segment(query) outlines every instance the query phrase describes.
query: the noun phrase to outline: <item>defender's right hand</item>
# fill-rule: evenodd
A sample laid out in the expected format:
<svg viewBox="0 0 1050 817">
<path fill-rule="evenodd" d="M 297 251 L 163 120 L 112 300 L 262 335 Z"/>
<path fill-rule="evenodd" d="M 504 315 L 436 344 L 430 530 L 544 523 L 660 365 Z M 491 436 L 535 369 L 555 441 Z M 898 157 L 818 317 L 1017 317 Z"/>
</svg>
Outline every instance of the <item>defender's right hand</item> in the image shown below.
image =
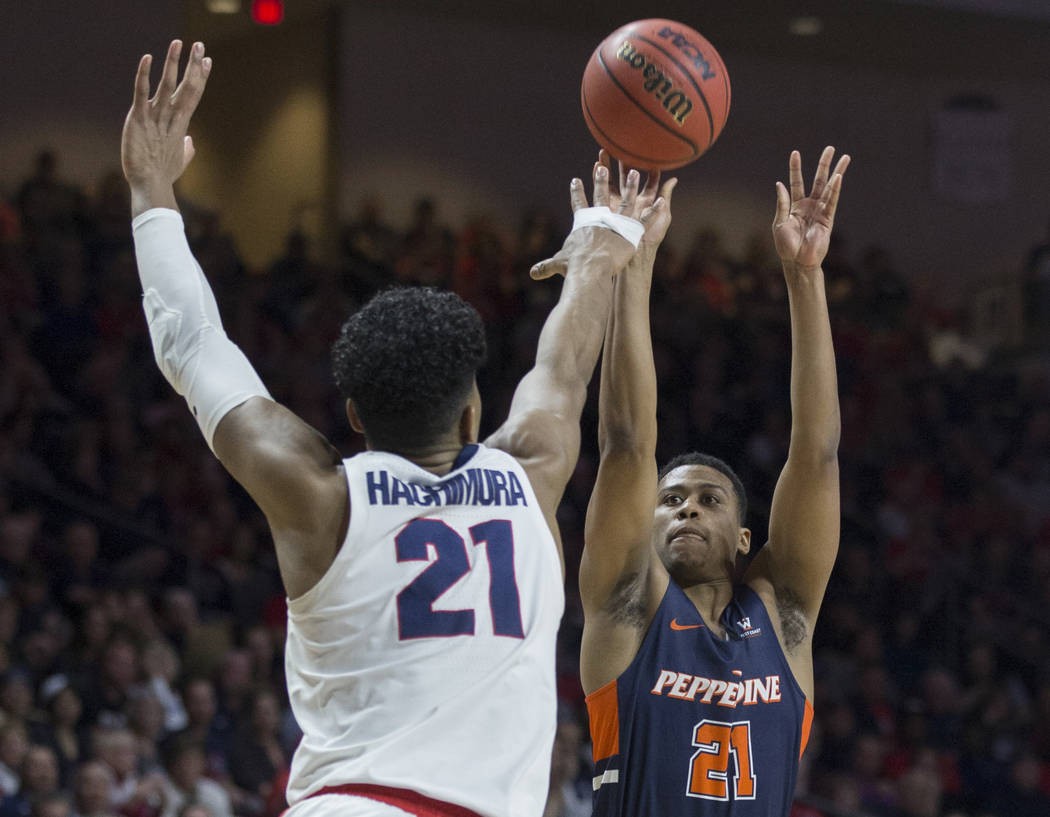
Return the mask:
<svg viewBox="0 0 1050 817">
<path fill-rule="evenodd" d="M 591 256 L 604 253 L 609 259 L 610 272 L 614 274 L 623 269 L 637 251 L 633 244 L 613 230 L 599 227 L 586 227 L 570 232 L 561 250 L 552 257 L 534 265 L 530 272 L 532 278 L 538 280 L 557 274 L 565 275 L 571 258 L 575 256 Z M 656 218 L 665 203 L 658 201 L 644 207 L 644 201 L 638 196 L 639 174 L 633 170 L 627 174 L 626 182 L 617 203 L 612 201 L 609 185 L 610 172 L 607 165 L 599 161 L 594 166 L 594 205 L 609 207 L 615 203 L 615 212 L 638 220 L 646 229 Z M 589 206 L 582 181 L 578 178 L 572 180 L 570 187 L 570 197 L 573 213 Z"/>
</svg>

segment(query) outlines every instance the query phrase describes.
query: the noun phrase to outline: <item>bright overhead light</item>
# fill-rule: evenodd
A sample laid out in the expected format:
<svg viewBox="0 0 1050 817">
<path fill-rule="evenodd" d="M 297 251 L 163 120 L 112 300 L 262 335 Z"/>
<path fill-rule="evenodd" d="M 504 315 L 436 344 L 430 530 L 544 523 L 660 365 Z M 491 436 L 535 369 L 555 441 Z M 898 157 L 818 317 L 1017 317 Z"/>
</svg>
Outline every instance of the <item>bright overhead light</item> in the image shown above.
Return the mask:
<svg viewBox="0 0 1050 817">
<path fill-rule="evenodd" d="M 241 4 L 240 0 L 206 0 L 206 7 L 209 12 L 217 14 L 235 14 L 240 12 L 241 8 Z"/>
<path fill-rule="evenodd" d="M 800 16 L 792 19 L 789 24 L 789 32 L 797 36 L 814 36 L 819 34 L 823 29 L 823 23 L 820 18 L 813 16 Z"/>
</svg>

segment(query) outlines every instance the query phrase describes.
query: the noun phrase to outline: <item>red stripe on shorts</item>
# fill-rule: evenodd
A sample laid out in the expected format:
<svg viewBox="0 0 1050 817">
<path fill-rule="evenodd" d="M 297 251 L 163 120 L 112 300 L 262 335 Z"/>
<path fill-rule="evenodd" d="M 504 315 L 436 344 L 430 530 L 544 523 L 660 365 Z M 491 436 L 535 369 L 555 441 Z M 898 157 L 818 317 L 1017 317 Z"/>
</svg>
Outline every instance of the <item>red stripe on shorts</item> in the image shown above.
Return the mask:
<svg viewBox="0 0 1050 817">
<path fill-rule="evenodd" d="M 482 817 L 479 814 L 463 807 L 430 798 L 410 790 L 367 784 L 346 784 L 326 787 L 310 795 L 312 797 L 329 794 L 344 794 L 367 798 L 399 808 L 418 817 Z"/>
</svg>

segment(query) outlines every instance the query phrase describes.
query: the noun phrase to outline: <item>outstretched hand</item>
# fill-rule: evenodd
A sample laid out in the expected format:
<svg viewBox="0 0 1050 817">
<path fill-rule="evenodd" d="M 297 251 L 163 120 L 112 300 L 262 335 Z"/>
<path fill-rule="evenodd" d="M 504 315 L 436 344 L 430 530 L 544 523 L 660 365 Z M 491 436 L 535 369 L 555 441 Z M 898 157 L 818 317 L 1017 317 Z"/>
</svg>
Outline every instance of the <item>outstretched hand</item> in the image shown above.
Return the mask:
<svg viewBox="0 0 1050 817">
<path fill-rule="evenodd" d="M 815 268 L 821 264 L 827 252 L 844 173 L 850 162 L 850 155 L 842 155 L 835 166 L 834 173 L 830 173 L 831 163 L 835 150 L 829 145 L 822 153 L 810 193 L 806 195 L 802 178 L 801 159 L 798 151 L 792 151 L 789 162 L 789 174 L 790 192 L 780 181 L 776 183 L 777 203 L 773 229 L 775 247 L 783 263 L 805 268 Z"/>
<path fill-rule="evenodd" d="M 670 223 L 669 201 L 676 179 L 666 182 L 658 197 L 659 173 L 650 174 L 644 188 L 639 192 L 640 174 L 635 170 L 627 170 L 620 165 L 618 188 L 612 189 L 609 182 L 611 176 L 610 157 L 603 149 L 593 168 L 594 192 L 594 206 L 607 206 L 614 212 L 639 220 L 645 229 L 637 253 L 651 246 L 658 246 Z M 553 257 L 535 264 L 529 273 L 533 279 L 540 280 L 557 274 L 566 275 L 568 260 L 573 253 L 582 251 L 580 235 L 595 232 L 596 227 L 569 233 L 562 249 Z M 599 230 L 609 234 L 602 239 L 618 245 L 618 255 L 623 255 L 622 259 L 613 260 L 616 273 L 628 263 L 636 251 L 626 240 L 607 230 Z M 589 206 L 582 181 L 578 178 L 572 180 L 570 187 L 570 201 L 573 212 Z"/>
<path fill-rule="evenodd" d="M 150 81 L 151 55 L 146 55 L 140 60 L 136 74 L 133 101 L 124 124 L 121 147 L 122 169 L 132 191 L 133 209 L 139 211 L 153 206 L 174 204 L 174 198 L 171 188 L 193 158 L 194 150 L 192 140 L 187 134 L 187 128 L 201 98 L 211 69 L 211 59 L 204 56 L 204 45 L 198 42 L 192 46 L 189 60 L 181 81 L 177 82 L 183 42 L 176 40 L 169 45 L 161 77 L 154 96 L 150 99 Z"/>
<path fill-rule="evenodd" d="M 659 170 L 648 172 L 645 186 L 637 193 L 636 206 L 642 213 L 647 208 L 652 207 L 658 198 L 663 198 L 667 206 L 661 208 L 654 218 L 646 225 L 646 229 L 638 249 L 639 253 L 646 250 L 653 255 L 665 236 L 671 222 L 671 212 L 670 207 L 672 193 L 677 183 L 677 178 L 672 178 L 661 184 L 661 174 Z M 630 171 L 622 163 L 618 161 L 619 179 L 619 190 L 626 189 Z M 605 149 L 600 149 L 598 162 L 611 170 L 611 157 Z M 610 192 L 611 208 L 619 202 L 619 196 L 615 190 Z"/>
</svg>

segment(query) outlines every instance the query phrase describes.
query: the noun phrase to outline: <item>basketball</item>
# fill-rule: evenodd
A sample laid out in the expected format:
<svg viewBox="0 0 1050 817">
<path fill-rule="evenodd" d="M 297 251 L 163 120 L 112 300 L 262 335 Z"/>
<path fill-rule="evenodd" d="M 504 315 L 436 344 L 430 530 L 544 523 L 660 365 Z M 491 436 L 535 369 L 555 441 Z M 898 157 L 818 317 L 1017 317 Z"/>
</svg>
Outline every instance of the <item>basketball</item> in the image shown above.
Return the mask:
<svg viewBox="0 0 1050 817">
<path fill-rule="evenodd" d="M 712 45 L 694 29 L 667 19 L 647 19 L 625 24 L 602 41 L 592 55 L 584 71 L 581 92 L 581 105 L 587 126 L 597 142 L 624 165 L 644 170 L 664 170 L 680 167 L 697 159 L 716 141 L 726 122 L 731 98 L 730 81 L 722 59 Z"/>
</svg>

